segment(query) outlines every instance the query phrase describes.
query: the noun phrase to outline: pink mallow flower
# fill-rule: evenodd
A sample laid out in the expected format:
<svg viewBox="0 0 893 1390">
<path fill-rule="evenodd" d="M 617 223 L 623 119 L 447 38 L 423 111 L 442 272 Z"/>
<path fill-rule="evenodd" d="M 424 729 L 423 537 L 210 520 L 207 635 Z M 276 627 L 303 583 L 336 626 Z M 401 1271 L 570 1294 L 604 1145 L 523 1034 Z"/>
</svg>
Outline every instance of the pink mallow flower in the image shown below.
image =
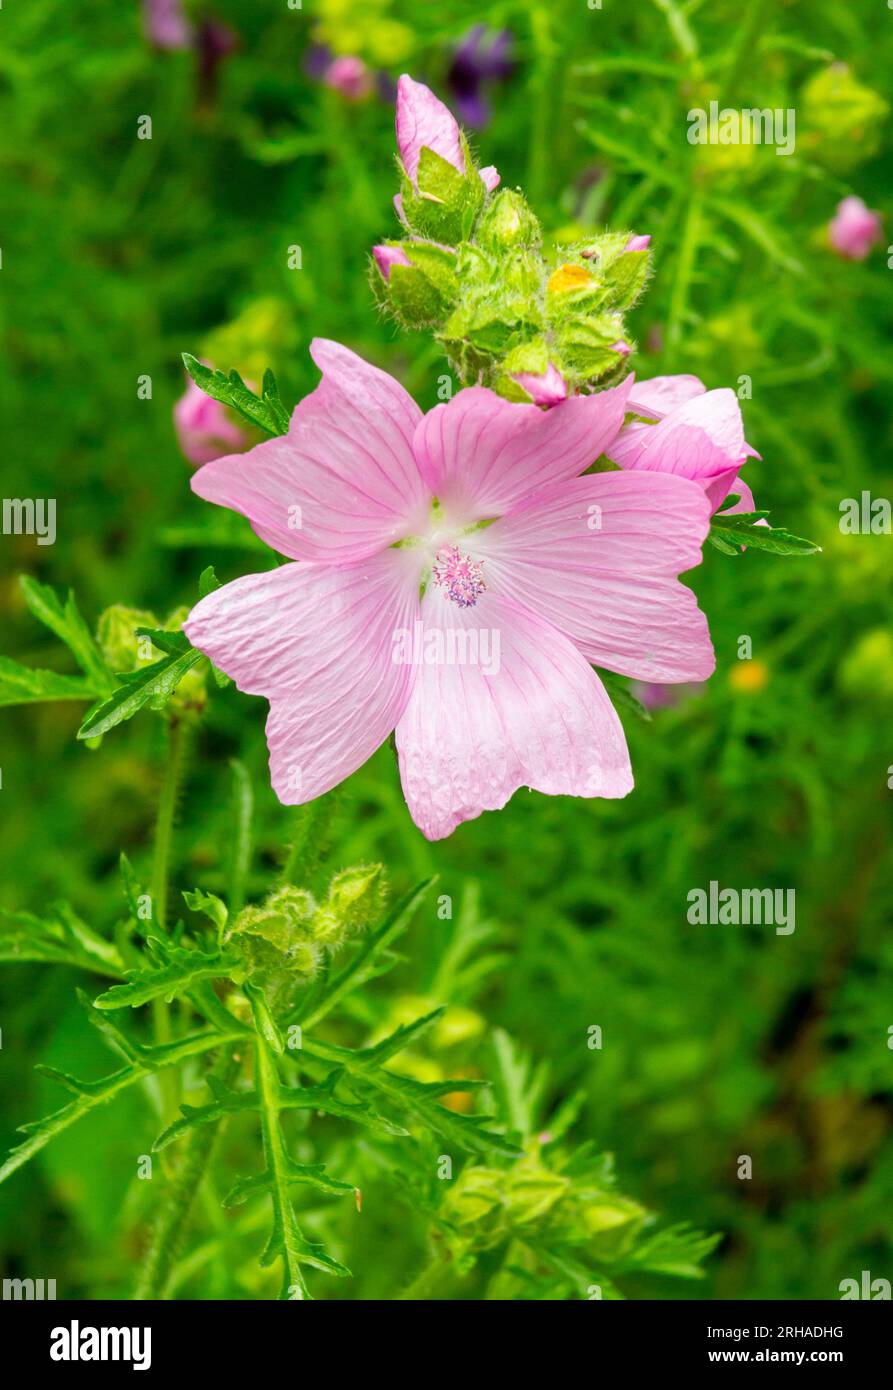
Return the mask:
<svg viewBox="0 0 893 1390">
<path fill-rule="evenodd" d="M 417 188 L 418 165 L 422 149 L 428 147 L 464 175 L 467 171 L 459 126 L 452 114 L 428 87 L 405 74 L 398 80 L 396 106 L 396 137 L 401 162 L 413 186 Z M 479 171 L 480 177 L 491 193 L 500 183 L 500 176 L 493 165 Z"/>
<path fill-rule="evenodd" d="M 852 260 L 864 260 L 875 245 L 882 240 L 883 228 L 881 213 L 868 208 L 861 198 L 852 195 L 845 198 L 839 203 L 834 217 L 829 224 L 828 233 L 831 246 L 839 255 Z"/>
<path fill-rule="evenodd" d="M 199 496 L 247 515 L 257 535 L 294 563 L 236 580 L 200 600 L 183 626 L 190 640 L 245 691 L 270 700 L 267 734 L 273 786 L 282 803 L 299 804 L 324 794 L 362 765 L 394 729 L 403 790 L 413 819 L 429 840 L 445 837 L 461 822 L 502 807 L 520 786 L 558 795 L 623 797 L 634 785 L 622 726 L 592 665 L 657 682 L 704 680 L 715 667 L 705 618 L 678 575 L 699 563 L 710 510 L 701 488 L 685 478 L 638 472 L 583 473 L 621 429 L 632 379 L 596 395 L 572 397 L 546 413 L 473 386 L 424 414 L 398 382 L 335 342 L 316 339 L 310 349 L 323 381 L 295 408 L 287 435 L 258 444 L 248 455 L 219 458 L 196 473 L 191 484 Z"/>
<path fill-rule="evenodd" d="M 760 457 L 745 440 L 740 407 L 736 393 L 728 388 L 707 391 L 703 383 L 693 375 L 660 376 L 634 385 L 629 393 L 628 412 L 646 418 L 628 423 L 607 451 L 607 456 L 622 469 L 668 474 L 692 479 L 703 488 L 714 512 L 733 490 L 740 498 L 728 511 L 753 511 L 753 495 L 738 473 L 749 457 Z"/>
<path fill-rule="evenodd" d="M 190 379 L 185 392 L 175 404 L 173 413 L 175 429 L 181 450 L 190 463 L 197 466 L 205 464 L 221 456 L 248 447 L 249 437 L 232 418 L 222 404 L 208 396 Z"/>
</svg>

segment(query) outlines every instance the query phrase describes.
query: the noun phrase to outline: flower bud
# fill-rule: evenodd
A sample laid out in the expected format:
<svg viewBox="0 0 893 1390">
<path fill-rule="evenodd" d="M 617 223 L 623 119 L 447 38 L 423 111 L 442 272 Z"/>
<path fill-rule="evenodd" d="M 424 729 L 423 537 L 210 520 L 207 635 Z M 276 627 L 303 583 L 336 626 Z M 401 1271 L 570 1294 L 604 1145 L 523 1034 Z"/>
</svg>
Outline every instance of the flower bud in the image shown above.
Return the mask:
<svg viewBox="0 0 893 1390">
<path fill-rule="evenodd" d="M 392 312 L 402 325 L 412 329 L 441 323 L 459 292 L 455 269 L 456 257 L 451 248 L 431 242 L 407 241 L 397 244 L 386 244 L 374 247 L 373 291 L 379 303 Z"/>
<path fill-rule="evenodd" d="M 480 245 L 496 253 L 516 246 L 539 247 L 542 239 L 541 227 L 538 220 L 521 194 L 511 189 L 505 189 L 495 196 L 483 214 L 476 230 L 476 241 Z"/>
<path fill-rule="evenodd" d="M 381 912 L 385 897 L 384 870 L 381 864 L 358 866 L 341 871 L 331 881 L 326 898 L 321 908 L 315 915 L 313 923 L 313 934 L 316 939 L 328 944 L 339 940 L 347 934 L 369 925 L 377 919 Z"/>
<path fill-rule="evenodd" d="M 115 672 L 129 672 L 159 659 L 163 654 L 156 650 L 147 639 L 142 639 L 145 644 L 144 651 L 140 650 L 140 640 L 135 633 L 138 628 L 155 628 L 159 626 L 157 618 L 151 612 L 128 607 L 121 604 L 115 604 L 105 610 L 100 616 L 97 628 L 97 642 L 103 657 L 110 669 Z"/>
<path fill-rule="evenodd" d="M 798 142 L 808 154 L 837 172 L 844 173 L 873 156 L 880 146 L 883 126 L 889 110 L 888 102 L 876 92 L 858 81 L 847 64 L 834 63 L 814 76 L 803 88 L 797 112 Z"/>
</svg>

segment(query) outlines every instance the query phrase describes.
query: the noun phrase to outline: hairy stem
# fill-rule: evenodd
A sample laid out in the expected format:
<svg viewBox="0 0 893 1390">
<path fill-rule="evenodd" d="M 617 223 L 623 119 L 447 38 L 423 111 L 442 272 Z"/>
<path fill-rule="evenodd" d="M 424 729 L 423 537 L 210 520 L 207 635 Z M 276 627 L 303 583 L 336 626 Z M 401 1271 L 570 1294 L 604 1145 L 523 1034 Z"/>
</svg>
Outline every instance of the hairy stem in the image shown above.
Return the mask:
<svg viewBox="0 0 893 1390">
<path fill-rule="evenodd" d="M 282 872 L 282 883 L 287 884 L 307 884 L 327 852 L 330 825 L 339 800 L 335 792 L 330 792 L 300 807 L 295 817 L 293 839 Z"/>
<path fill-rule="evenodd" d="M 164 1300 L 174 1264 L 184 1241 L 189 1213 L 210 1159 L 222 1124 L 221 1120 L 192 1130 L 184 1144 L 181 1160 L 163 1198 L 134 1293 L 135 1300 Z M 223 1047 L 209 1073 L 210 1078 L 224 1082 L 231 1081 L 237 1066 L 230 1047 Z"/>
</svg>

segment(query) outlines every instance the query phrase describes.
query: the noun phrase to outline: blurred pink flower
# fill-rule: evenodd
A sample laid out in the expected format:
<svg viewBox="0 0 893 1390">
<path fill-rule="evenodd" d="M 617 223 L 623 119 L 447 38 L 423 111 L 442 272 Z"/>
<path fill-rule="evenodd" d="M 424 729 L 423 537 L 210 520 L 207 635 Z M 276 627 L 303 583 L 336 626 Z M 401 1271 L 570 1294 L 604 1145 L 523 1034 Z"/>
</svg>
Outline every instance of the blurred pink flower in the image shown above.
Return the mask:
<svg viewBox="0 0 893 1390">
<path fill-rule="evenodd" d="M 183 0 L 143 0 L 142 7 L 144 29 L 146 36 L 155 47 L 168 51 L 177 51 L 189 49 L 193 46 L 194 30 L 188 19 L 183 6 Z"/>
<path fill-rule="evenodd" d="M 883 225 L 880 213 L 869 209 L 861 198 L 852 195 L 845 198 L 839 203 L 834 217 L 827 228 L 831 245 L 836 252 L 847 259 L 864 260 L 875 245 L 883 238 Z"/>
<path fill-rule="evenodd" d="M 554 406 L 568 397 L 568 387 L 566 381 L 554 364 L 550 362 L 543 374 L 525 373 L 515 373 L 513 379 L 529 396 L 535 405 L 546 407 Z"/>
<path fill-rule="evenodd" d="M 324 83 L 351 101 L 359 101 L 371 94 L 374 84 L 372 74 L 362 59 L 358 57 L 342 55 L 335 58 L 328 67 L 323 76 Z"/>
<path fill-rule="evenodd" d="M 245 514 L 260 537 L 295 563 L 238 579 L 199 601 L 184 626 L 190 640 L 243 689 L 271 701 L 267 729 L 273 787 L 282 802 L 297 805 L 323 794 L 363 764 L 394 729 L 404 793 L 413 819 L 428 838 L 439 839 L 484 810 L 501 808 L 522 785 L 550 794 L 621 797 L 634 785 L 621 724 L 592 665 L 659 682 L 703 680 L 714 670 L 714 658 L 704 615 L 677 575 L 699 563 L 710 511 L 701 488 L 684 478 L 632 472 L 582 473 L 621 429 L 632 379 L 594 396 L 574 396 L 548 411 L 506 401 L 485 388 L 468 388 L 425 415 L 397 381 L 335 342 L 317 339 L 310 348 L 323 380 L 294 410 L 287 435 L 264 442 L 245 455 L 216 459 L 194 475 L 192 486 L 201 497 Z"/>
<path fill-rule="evenodd" d="M 733 489 L 740 499 L 729 511 L 753 511 L 753 494 L 738 474 L 749 457 L 760 457 L 745 441 L 740 406 L 735 392 L 728 388 L 708 391 L 698 377 L 687 375 L 658 377 L 633 385 L 627 410 L 656 424 L 636 420 L 625 426 L 607 453 L 620 468 L 672 474 L 694 480 L 702 486 L 714 512 Z"/>
<path fill-rule="evenodd" d="M 627 243 L 624 249 L 625 252 L 639 252 L 645 250 L 650 246 L 651 236 L 647 235 L 632 236 Z"/>
<path fill-rule="evenodd" d="M 208 396 L 190 379 L 184 393 L 175 404 L 173 414 L 176 433 L 181 450 L 189 462 L 196 466 L 205 464 L 221 456 L 248 447 L 249 435 L 238 426 L 221 403 Z"/>
<path fill-rule="evenodd" d="M 702 693 L 706 687 L 705 682 L 691 682 L 672 685 L 666 685 L 653 682 L 637 682 L 632 683 L 631 693 L 649 711 L 671 707 L 686 703 Z"/>
<path fill-rule="evenodd" d="M 462 174 L 466 174 L 466 163 L 459 127 L 453 115 L 428 87 L 405 74 L 398 81 L 396 105 L 396 136 L 400 158 L 407 175 L 414 187 L 417 187 L 418 167 L 422 148 L 428 148 L 448 162 Z M 489 166 L 479 173 L 489 192 L 499 185 L 500 176 L 494 167 Z"/>
</svg>

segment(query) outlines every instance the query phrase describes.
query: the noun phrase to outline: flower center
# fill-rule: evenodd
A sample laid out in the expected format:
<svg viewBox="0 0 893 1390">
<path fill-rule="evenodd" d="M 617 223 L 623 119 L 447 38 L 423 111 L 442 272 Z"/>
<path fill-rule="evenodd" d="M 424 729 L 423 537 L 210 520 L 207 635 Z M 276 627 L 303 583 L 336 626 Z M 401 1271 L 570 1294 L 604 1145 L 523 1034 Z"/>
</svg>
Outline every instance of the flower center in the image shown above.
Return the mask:
<svg viewBox="0 0 893 1390">
<path fill-rule="evenodd" d="M 448 598 L 462 608 L 472 607 L 487 587 L 483 577 L 483 562 L 476 562 L 454 545 L 444 545 L 437 551 L 432 570 L 432 576 L 435 586 L 442 588 Z"/>
</svg>

